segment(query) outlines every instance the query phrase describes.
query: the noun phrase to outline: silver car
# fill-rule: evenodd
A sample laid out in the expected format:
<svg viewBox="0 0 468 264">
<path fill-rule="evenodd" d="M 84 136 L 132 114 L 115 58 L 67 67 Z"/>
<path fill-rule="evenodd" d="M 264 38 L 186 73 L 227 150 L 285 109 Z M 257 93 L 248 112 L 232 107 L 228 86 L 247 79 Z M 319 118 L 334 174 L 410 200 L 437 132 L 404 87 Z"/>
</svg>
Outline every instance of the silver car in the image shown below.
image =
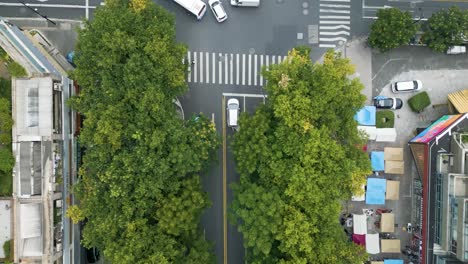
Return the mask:
<svg viewBox="0 0 468 264">
<path fill-rule="evenodd" d="M 209 0 L 209 5 L 217 21 L 221 23 L 227 19 L 227 15 L 223 7 L 221 2 L 218 0 Z"/>
</svg>

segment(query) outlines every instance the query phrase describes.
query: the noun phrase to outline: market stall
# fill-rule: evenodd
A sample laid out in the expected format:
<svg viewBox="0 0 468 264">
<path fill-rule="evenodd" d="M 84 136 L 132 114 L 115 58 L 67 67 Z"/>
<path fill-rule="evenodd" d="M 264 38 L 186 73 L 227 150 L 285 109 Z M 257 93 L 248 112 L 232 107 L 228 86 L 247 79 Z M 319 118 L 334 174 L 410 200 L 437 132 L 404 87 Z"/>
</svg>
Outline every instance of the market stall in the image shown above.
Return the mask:
<svg viewBox="0 0 468 264">
<path fill-rule="evenodd" d="M 379 240 L 379 234 L 377 233 L 375 234 L 366 234 L 366 252 L 370 254 L 378 254 L 380 253 Z"/>
<path fill-rule="evenodd" d="M 384 150 L 384 157 L 385 161 L 402 161 L 403 159 L 403 148 L 399 148 L 385 147 Z"/>
<path fill-rule="evenodd" d="M 366 204 L 382 205 L 385 204 L 386 181 L 385 179 L 375 178 L 368 178 L 367 181 L 366 200 Z"/>
<path fill-rule="evenodd" d="M 399 191 L 400 181 L 393 181 L 387 180 L 386 185 L 386 195 L 385 199 L 388 200 L 399 200 Z"/>
<path fill-rule="evenodd" d="M 384 171 L 385 167 L 384 156 L 384 152 L 380 151 L 374 151 L 372 152 L 371 153 L 371 161 L 372 171 Z"/>
<path fill-rule="evenodd" d="M 367 219 L 366 215 L 362 214 L 353 214 L 353 234 L 361 235 L 365 235 L 367 232 Z"/>
<path fill-rule="evenodd" d="M 404 174 L 404 161 L 385 161 L 384 166 L 385 170 L 385 173 L 392 174 Z"/>
<path fill-rule="evenodd" d="M 400 239 L 381 239 L 381 245 L 382 253 L 400 253 L 401 251 Z M 367 244 L 367 241 L 366 242 Z"/>
<path fill-rule="evenodd" d="M 388 233 L 393 233 L 394 231 L 394 218 L 395 218 L 393 213 L 382 213 L 381 218 L 381 232 Z"/>
</svg>

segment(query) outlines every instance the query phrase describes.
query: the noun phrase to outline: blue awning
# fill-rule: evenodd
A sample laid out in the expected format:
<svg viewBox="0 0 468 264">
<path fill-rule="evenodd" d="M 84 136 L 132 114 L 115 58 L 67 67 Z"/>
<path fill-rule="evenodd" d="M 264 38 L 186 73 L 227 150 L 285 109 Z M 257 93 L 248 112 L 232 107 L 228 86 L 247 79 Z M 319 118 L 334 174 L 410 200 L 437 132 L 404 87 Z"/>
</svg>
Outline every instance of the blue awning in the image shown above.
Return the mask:
<svg viewBox="0 0 468 264">
<path fill-rule="evenodd" d="M 372 170 L 375 171 L 383 171 L 385 170 L 384 153 L 385 152 L 371 152 L 371 160 Z"/>
<path fill-rule="evenodd" d="M 357 112 L 354 116 L 354 118 L 358 123 L 359 125 L 370 126 L 375 126 L 376 124 L 376 107 L 374 106 L 365 106 Z"/>
<path fill-rule="evenodd" d="M 384 259 L 384 264 L 404 264 L 404 261 L 400 259 L 386 259 L 385 261 Z"/>
<path fill-rule="evenodd" d="M 385 204 L 386 181 L 385 179 L 375 178 L 368 178 L 367 181 L 366 200 L 366 204 L 383 205 Z"/>
</svg>

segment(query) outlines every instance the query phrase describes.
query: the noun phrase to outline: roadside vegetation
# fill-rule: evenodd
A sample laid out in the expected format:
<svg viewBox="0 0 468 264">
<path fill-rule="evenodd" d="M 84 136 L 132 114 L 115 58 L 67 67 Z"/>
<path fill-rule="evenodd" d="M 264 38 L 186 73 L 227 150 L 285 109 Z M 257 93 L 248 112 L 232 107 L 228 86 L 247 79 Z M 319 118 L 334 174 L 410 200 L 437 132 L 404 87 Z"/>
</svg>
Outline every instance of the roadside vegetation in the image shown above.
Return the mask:
<svg viewBox="0 0 468 264">
<path fill-rule="evenodd" d="M 379 128 L 392 128 L 394 127 L 395 115 L 393 111 L 389 110 L 380 110 L 376 112 L 376 127 Z"/>
<path fill-rule="evenodd" d="M 247 263 L 362 263 L 367 260 L 367 255 L 363 247 L 358 246 L 349 241 L 340 224 L 341 201 L 349 199 L 353 192 L 358 192 L 371 170 L 368 155 L 359 148 L 364 143 L 353 117 L 356 111 L 364 106 L 365 98 L 361 93 L 363 86 L 358 79 L 349 79 L 355 70 L 348 60 L 330 50 L 325 56 L 323 64 L 313 64 L 309 58 L 309 51 L 303 48 L 299 51 L 293 50 L 283 62 L 263 70 L 264 77 L 267 81 L 266 89 L 269 99 L 265 105 L 258 108 L 252 116 L 243 113 L 239 119 L 241 130 L 235 134 L 233 141 L 233 150 L 241 182 L 232 186 L 234 193 L 234 200 L 231 205 L 230 220 L 243 235 L 247 256 Z"/>
<path fill-rule="evenodd" d="M 421 112 L 427 107 L 431 105 L 431 102 L 429 96 L 427 92 L 421 92 L 417 94 L 408 99 L 408 103 L 412 111 L 419 113 Z"/>
<path fill-rule="evenodd" d="M 14 165 L 14 158 L 12 152 L 12 138 L 11 131 L 13 124 L 11 109 L 11 81 L 1 78 L 0 79 L 0 196 L 12 196 L 12 172 Z"/>
<path fill-rule="evenodd" d="M 79 174 L 81 180 L 73 189 L 81 205 L 72 205 L 66 213 L 75 223 L 87 219 L 83 234 L 83 244 L 87 247 L 97 247 L 111 263 L 187 263 L 198 264 L 215 263 L 211 243 L 205 240 L 199 222 L 201 213 L 211 204 L 206 193 L 202 190 L 199 175 L 209 167 L 214 158 L 220 142 L 213 123 L 205 115 L 185 121 L 178 116 L 172 101 L 187 90 L 185 79 L 187 68 L 181 62 L 187 50 L 183 45 L 176 43 L 174 17 L 162 8 L 147 0 L 111 0 L 104 7 L 97 9 L 92 22 L 86 22 L 84 29 L 80 30 L 77 47 L 76 69 L 71 75 L 80 84 L 82 89 L 79 96 L 72 99 L 69 104 L 86 118 L 78 141 L 86 148 Z"/>
<path fill-rule="evenodd" d="M 419 28 L 423 31 L 422 42 L 434 51 L 445 53 L 449 48 L 457 45 L 461 45 L 468 42 L 468 10 L 463 10 L 456 6 L 453 6 L 448 9 L 443 9 L 433 14 L 427 21 L 413 20 L 411 13 L 401 11 L 395 8 L 381 9 L 377 12 L 377 19 L 371 26 L 371 30 L 368 41 L 369 45 L 373 48 L 377 48 L 382 52 L 386 52 L 392 49 L 409 44 L 411 39 L 415 36 Z"/>
<path fill-rule="evenodd" d="M 419 26 L 413 22 L 412 15 L 408 12 L 404 12 L 396 8 L 389 8 L 387 9 L 380 9 L 377 13 L 377 20 L 371 25 L 371 29 L 368 40 L 371 47 L 379 49 L 382 53 L 409 43 L 410 39 L 414 36 L 417 31 Z"/>
<path fill-rule="evenodd" d="M 22 77 L 27 76 L 27 73 L 25 69 L 18 63 L 12 60 L 6 52 L 7 51 L 3 50 L 0 46 L 0 63 L 5 63 L 9 74 L 13 77 Z"/>
</svg>

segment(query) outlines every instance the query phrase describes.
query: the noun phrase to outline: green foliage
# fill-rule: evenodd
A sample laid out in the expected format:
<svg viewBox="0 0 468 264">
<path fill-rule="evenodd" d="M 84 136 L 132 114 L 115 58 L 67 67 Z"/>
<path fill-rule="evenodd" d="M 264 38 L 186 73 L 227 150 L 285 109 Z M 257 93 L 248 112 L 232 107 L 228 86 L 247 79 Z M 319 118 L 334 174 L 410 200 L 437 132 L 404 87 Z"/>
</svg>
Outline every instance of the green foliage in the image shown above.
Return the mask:
<svg viewBox="0 0 468 264">
<path fill-rule="evenodd" d="M 0 78 L 0 98 L 4 98 L 11 102 L 11 80 L 7 80 L 7 79 Z"/>
<path fill-rule="evenodd" d="M 76 69 L 72 74 L 82 88 L 80 95 L 69 102 L 71 106 L 86 117 L 78 140 L 86 149 L 79 172 L 81 180 L 73 189 L 81 204 L 70 207 L 66 214 L 76 222 L 85 218 L 88 220 L 83 232 L 83 244 L 88 247 L 98 247 L 111 263 L 186 263 L 201 264 L 214 262 L 211 244 L 205 241 L 198 226 L 201 212 L 211 204 L 201 187 L 199 173 L 209 166 L 219 146 L 219 139 L 214 126 L 208 118 L 201 115 L 197 122 L 180 120 L 171 101 L 186 91 L 185 75 L 187 69 L 181 62 L 187 49 L 175 41 L 174 17 L 166 11 L 148 0 L 109 0 L 105 6 L 97 10 L 93 20 L 86 22 L 85 28 L 79 31 L 77 48 Z"/>
<path fill-rule="evenodd" d="M 12 174 L 11 172 L 7 173 L 0 171 L 0 196 L 11 196 L 12 194 L 13 179 Z"/>
<path fill-rule="evenodd" d="M 7 66 L 7 69 L 9 73 L 12 77 L 22 77 L 27 76 L 27 73 L 25 69 L 18 63 L 14 61 L 10 62 L 9 62 Z"/>
<path fill-rule="evenodd" d="M 4 260 L 12 262 L 13 260 L 13 240 L 11 239 L 6 241 L 5 241 L 3 245 L 3 249 L 5 257 Z"/>
<path fill-rule="evenodd" d="M 5 147 L 10 148 L 10 143 L 11 145 L 12 139 L 11 131 L 13 124 L 13 120 L 11 114 L 11 108 L 9 100 L 8 100 L 4 98 L 0 98 L 0 147 L 4 146 Z"/>
<path fill-rule="evenodd" d="M 390 110 L 381 110 L 376 112 L 376 127 L 379 128 L 393 128 L 394 126 L 394 121 L 395 119 L 394 112 Z"/>
<path fill-rule="evenodd" d="M 360 93 L 363 87 L 359 80 L 349 78 L 355 71 L 348 61 L 331 51 L 327 53 L 323 64 L 313 64 L 309 58 L 302 53 L 293 50 L 285 61 L 278 65 L 273 65 L 262 73 L 268 81 L 267 88 L 269 99 L 266 105 L 258 108 L 253 116 L 241 115 L 239 122 L 242 129 L 234 135 L 233 150 L 237 165 L 237 169 L 241 175 L 240 182 L 232 185 L 235 198 L 230 208 L 230 220 L 243 235 L 249 263 L 362 263 L 367 257 L 363 249 L 347 241 L 346 237 L 338 221 L 341 208 L 340 201 L 347 198 L 363 184 L 366 176 L 370 171 L 370 163 L 365 153 L 355 146 L 363 143 L 352 115 L 363 106 L 365 99 Z"/>
<path fill-rule="evenodd" d="M 418 28 L 418 24 L 415 24 L 410 13 L 408 12 L 404 12 L 396 8 L 390 8 L 386 9 L 379 9 L 377 13 L 377 20 L 372 25 L 368 40 L 371 47 L 378 48 L 381 52 L 385 52 L 403 45 L 407 44 L 415 34 Z"/>
<path fill-rule="evenodd" d="M 468 10 L 463 10 L 456 6 L 453 6 L 448 9 L 437 12 L 428 19 L 428 28 L 423 36 L 423 40 L 432 50 L 440 52 L 446 52 L 451 46 L 464 44 L 464 39 L 468 39 Z"/>
<path fill-rule="evenodd" d="M 431 102 L 427 92 L 421 92 L 417 94 L 408 99 L 408 103 L 410 107 L 412 110 L 413 111 L 418 113 L 421 112 L 427 107 L 431 105 Z"/>
</svg>

